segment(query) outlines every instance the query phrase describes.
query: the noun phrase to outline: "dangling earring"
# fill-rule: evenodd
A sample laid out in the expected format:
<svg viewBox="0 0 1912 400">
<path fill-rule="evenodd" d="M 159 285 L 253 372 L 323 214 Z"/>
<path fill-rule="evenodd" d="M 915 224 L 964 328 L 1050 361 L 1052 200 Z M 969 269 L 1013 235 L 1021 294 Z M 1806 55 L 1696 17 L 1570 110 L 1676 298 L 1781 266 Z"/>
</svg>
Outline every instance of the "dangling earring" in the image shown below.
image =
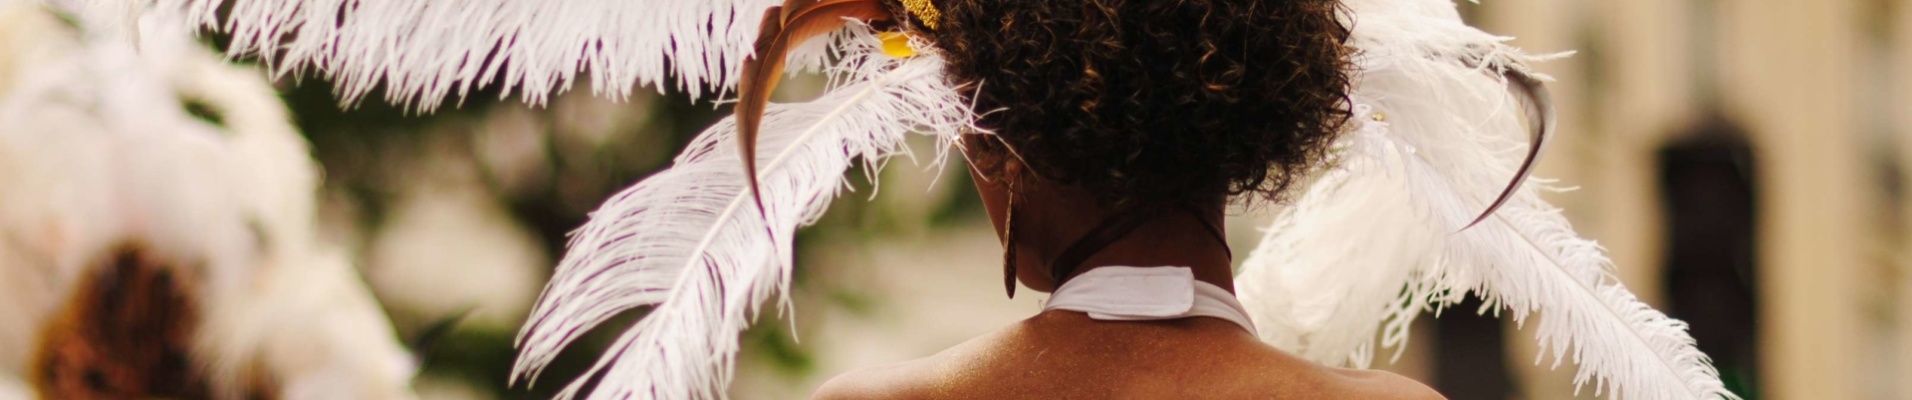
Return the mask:
<svg viewBox="0 0 1912 400">
<path fill-rule="evenodd" d="M 1016 198 L 1016 190 L 1011 186 L 1008 191 L 1008 207 L 1005 218 L 1004 251 L 1003 269 L 1005 290 L 1009 298 L 1013 299 L 1016 291 L 1017 262 L 1016 229 L 1016 210 L 1018 206 Z"/>
</svg>

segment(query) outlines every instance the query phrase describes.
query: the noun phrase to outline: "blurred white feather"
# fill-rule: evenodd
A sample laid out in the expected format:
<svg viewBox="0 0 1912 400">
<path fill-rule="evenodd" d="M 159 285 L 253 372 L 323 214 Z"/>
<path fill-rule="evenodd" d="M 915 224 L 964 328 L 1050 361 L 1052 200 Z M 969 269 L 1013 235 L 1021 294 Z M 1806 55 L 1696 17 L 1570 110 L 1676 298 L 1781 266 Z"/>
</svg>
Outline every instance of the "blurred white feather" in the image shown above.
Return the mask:
<svg viewBox="0 0 1912 400">
<path fill-rule="evenodd" d="M 1331 160 L 1293 206 L 1284 211 L 1244 267 L 1239 285 L 1267 341 L 1311 360 L 1330 365 L 1367 367 L 1377 344 L 1398 349 L 1405 344 L 1409 323 L 1422 312 L 1455 304 L 1471 293 L 1487 301 L 1481 312 L 1507 312 L 1522 324 L 1532 311 L 1542 314 L 1536 331 L 1541 347 L 1554 353 L 1556 365 L 1570 356 L 1580 366 L 1575 383 L 1618 398 L 1643 399 L 1731 398 L 1705 356 L 1696 350 L 1684 324 L 1644 305 L 1611 276 L 1604 250 L 1575 234 L 1563 215 L 1540 198 L 1536 185 L 1524 186 L 1497 214 L 1471 229 L 1464 230 L 1514 175 L 1526 151 L 1529 128 L 1522 122 L 1521 101 L 1510 94 L 1504 72 L 1547 57 L 1529 56 L 1503 43 L 1507 40 L 1464 25 L 1449 0 L 1351 0 L 1354 44 L 1359 49 L 1354 128 L 1338 145 Z"/>
<path fill-rule="evenodd" d="M 559 398 L 576 397 L 587 380 L 602 375 L 589 398 L 720 398 L 731 377 L 738 333 L 755 317 L 762 302 L 776 296 L 787 310 L 794 230 L 817 219 L 837 193 L 846 187 L 844 175 L 854 158 L 872 166 L 904 150 L 904 135 L 914 130 L 954 134 L 972 121 L 968 107 L 942 77 L 942 60 L 932 53 L 899 60 L 881 54 L 879 42 L 868 27 L 856 27 L 836 36 L 831 48 L 842 58 L 830 68 L 834 84 L 821 98 L 805 103 L 770 105 L 760 140 L 762 200 L 767 216 L 760 215 L 750 206 L 738 156 L 733 117 L 706 130 L 677 158 L 675 165 L 614 196 L 592 214 L 591 222 L 573 234 L 569 249 L 520 336 L 521 355 L 513 377 L 534 379 L 559 351 L 584 333 L 617 313 L 649 305 L 649 314 L 626 330 L 592 369 L 569 386 Z"/>
<path fill-rule="evenodd" d="M 286 389 L 279 397 L 293 399 L 412 399 L 406 385 L 415 368 L 379 309 L 342 256 L 320 246 L 312 234 L 318 169 L 261 72 L 226 64 L 173 23 L 146 23 L 144 45 L 138 52 L 118 36 L 90 30 L 86 14 L 63 18 L 38 3 L 9 1 L 0 3 L 0 62 L 0 194 L 0 264 L 9 287 L 18 285 L 31 290 L 4 291 L 0 325 L 1 371 L 19 378 L 34 346 L 32 337 L 106 253 L 127 242 L 148 247 L 196 288 L 202 315 L 190 356 L 226 398 L 251 385 L 255 367 Z M 217 123 L 197 119 L 186 112 L 188 102 L 219 116 Z"/>
</svg>

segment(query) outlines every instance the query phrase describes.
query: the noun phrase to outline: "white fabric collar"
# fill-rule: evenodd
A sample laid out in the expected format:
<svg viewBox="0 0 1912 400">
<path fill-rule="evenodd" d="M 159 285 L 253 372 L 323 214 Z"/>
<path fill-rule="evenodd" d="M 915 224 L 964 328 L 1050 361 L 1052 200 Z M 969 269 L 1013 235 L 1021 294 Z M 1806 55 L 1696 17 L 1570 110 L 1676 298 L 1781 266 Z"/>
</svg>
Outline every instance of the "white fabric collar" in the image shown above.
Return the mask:
<svg viewBox="0 0 1912 400">
<path fill-rule="evenodd" d="M 1186 267 L 1138 267 L 1106 266 L 1092 269 L 1069 280 L 1056 290 L 1044 305 L 1044 310 L 1062 310 L 1083 312 L 1095 320 L 1129 321 L 1167 320 L 1201 316 L 1217 318 L 1234 323 L 1252 334 L 1258 334 L 1240 302 L 1228 291 L 1218 286 L 1195 280 L 1191 269 Z"/>
</svg>

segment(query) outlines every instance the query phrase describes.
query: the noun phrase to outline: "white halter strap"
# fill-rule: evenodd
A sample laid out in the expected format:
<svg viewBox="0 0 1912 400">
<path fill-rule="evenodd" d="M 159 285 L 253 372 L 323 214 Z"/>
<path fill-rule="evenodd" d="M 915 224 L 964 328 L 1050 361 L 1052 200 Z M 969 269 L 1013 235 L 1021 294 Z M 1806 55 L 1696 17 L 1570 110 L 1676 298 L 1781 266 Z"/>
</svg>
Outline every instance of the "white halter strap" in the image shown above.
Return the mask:
<svg viewBox="0 0 1912 400">
<path fill-rule="evenodd" d="M 1069 280 L 1056 290 L 1044 306 L 1044 310 L 1062 310 L 1083 312 L 1093 319 L 1115 321 L 1139 321 L 1176 319 L 1192 317 L 1210 317 L 1232 322 L 1252 334 L 1258 334 L 1240 302 L 1228 291 L 1218 286 L 1195 280 L 1191 269 L 1186 267 L 1132 267 L 1108 266 L 1092 269 Z"/>
</svg>

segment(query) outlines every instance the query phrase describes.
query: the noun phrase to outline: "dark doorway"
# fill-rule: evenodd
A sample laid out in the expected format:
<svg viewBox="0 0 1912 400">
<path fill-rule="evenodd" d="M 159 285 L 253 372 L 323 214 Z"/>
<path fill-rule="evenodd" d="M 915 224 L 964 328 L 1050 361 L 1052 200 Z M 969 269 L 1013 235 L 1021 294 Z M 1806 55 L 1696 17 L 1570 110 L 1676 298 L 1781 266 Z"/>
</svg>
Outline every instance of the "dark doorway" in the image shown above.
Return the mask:
<svg viewBox="0 0 1912 400">
<path fill-rule="evenodd" d="M 1742 129 L 1722 118 L 1715 118 L 1667 145 L 1658 152 L 1659 186 L 1666 218 L 1665 287 L 1669 315 L 1690 323 L 1690 331 L 1701 351 L 1711 356 L 1728 389 L 1749 400 L 1757 399 L 1758 288 L 1756 271 L 1757 181 L 1753 151 Z"/>
<path fill-rule="evenodd" d="M 1435 389 L 1450 399 L 1488 399 L 1495 400 L 1510 399 L 1514 392 L 1511 375 L 1506 363 L 1505 335 L 1501 320 L 1491 315 L 1480 315 L 1474 312 L 1481 309 L 1482 301 L 1470 295 L 1465 301 L 1448 307 L 1434 322 L 1436 341 Z"/>
</svg>

